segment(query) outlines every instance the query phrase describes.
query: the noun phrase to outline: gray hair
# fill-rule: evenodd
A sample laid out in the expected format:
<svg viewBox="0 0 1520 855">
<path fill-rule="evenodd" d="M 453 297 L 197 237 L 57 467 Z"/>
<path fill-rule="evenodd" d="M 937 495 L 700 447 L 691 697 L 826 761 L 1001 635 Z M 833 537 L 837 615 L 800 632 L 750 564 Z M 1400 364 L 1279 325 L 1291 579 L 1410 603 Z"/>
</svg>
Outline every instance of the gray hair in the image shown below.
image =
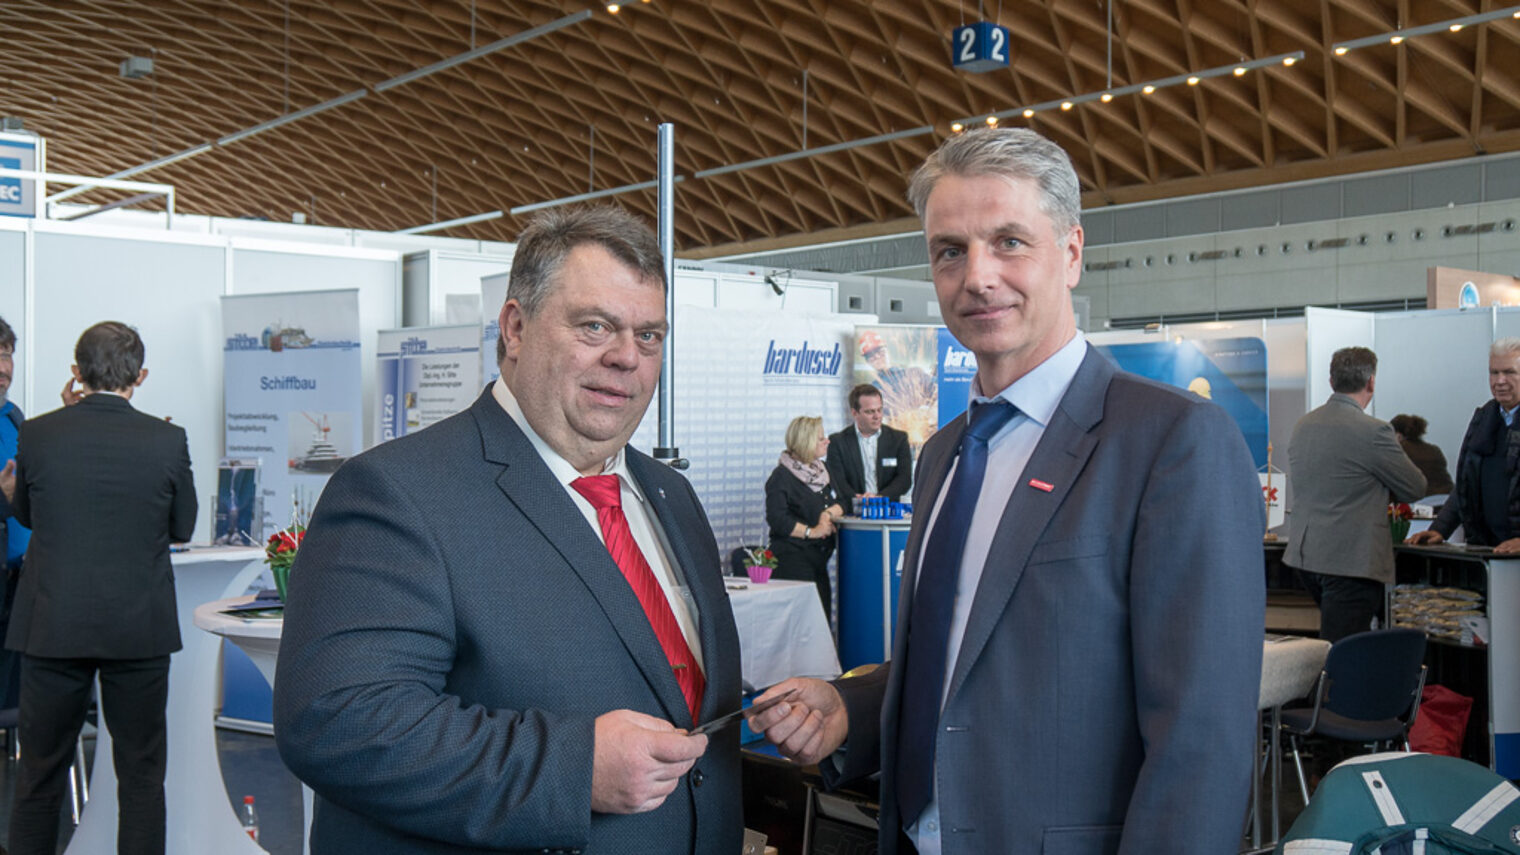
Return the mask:
<svg viewBox="0 0 1520 855">
<path fill-rule="evenodd" d="M 1330 364 L 1330 381 L 1332 390 L 1337 393 L 1352 394 L 1363 391 L 1376 372 L 1377 358 L 1373 351 L 1364 347 L 1347 347 L 1334 352 Z"/>
<path fill-rule="evenodd" d="M 1497 340 L 1491 345 L 1490 352 L 1490 357 L 1503 357 L 1511 354 L 1520 353 L 1520 337 L 1505 337 Z"/>
<path fill-rule="evenodd" d="M 928 198 L 938 180 L 947 175 L 967 177 L 989 175 L 1012 179 L 1033 180 L 1040 189 L 1040 210 L 1049 218 L 1059 235 L 1080 225 L 1081 208 L 1080 185 L 1069 156 L 1060 146 L 1034 131 L 1023 128 L 986 128 L 972 130 L 950 137 L 917 169 L 911 178 L 907 196 L 922 221 Z"/>
<path fill-rule="evenodd" d="M 663 290 L 668 287 L 663 259 L 657 236 L 643 221 L 618 207 L 604 205 L 549 208 L 535 215 L 519 238 L 511 268 L 506 300 L 517 300 L 526 316 L 534 317 L 557 283 L 558 276 L 571 252 L 579 246 L 590 244 L 599 246 L 643 279 L 658 282 Z M 505 342 L 498 337 L 497 348 L 498 364 L 505 358 Z"/>
</svg>

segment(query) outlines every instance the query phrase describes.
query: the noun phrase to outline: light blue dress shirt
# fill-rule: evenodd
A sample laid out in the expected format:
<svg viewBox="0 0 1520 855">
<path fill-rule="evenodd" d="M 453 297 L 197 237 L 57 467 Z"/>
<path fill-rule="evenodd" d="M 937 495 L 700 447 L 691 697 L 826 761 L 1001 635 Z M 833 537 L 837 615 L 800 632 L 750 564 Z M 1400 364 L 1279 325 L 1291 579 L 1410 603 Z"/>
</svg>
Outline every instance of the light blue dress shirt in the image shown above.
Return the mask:
<svg viewBox="0 0 1520 855">
<path fill-rule="evenodd" d="M 1024 480 L 1026 466 L 1085 357 L 1087 344 L 1079 331 L 1065 346 L 1007 388 L 985 398 L 979 375 L 972 387 L 972 407 L 1001 398 L 1017 407 L 1019 414 L 989 439 L 987 467 L 963 551 L 958 588 L 949 631 L 944 690 L 946 698 L 974 599 L 994 536 L 1015 488 Z M 937 795 L 933 797 L 908 834 L 921 855 L 940 855 L 942 849 Z M 934 501 L 928 529 L 921 543 L 927 543 L 944 497 L 943 491 Z M 944 484 L 949 485 L 958 461 L 947 475 Z M 1030 478 L 1039 479 L 1040 472 L 1029 472 Z"/>
</svg>

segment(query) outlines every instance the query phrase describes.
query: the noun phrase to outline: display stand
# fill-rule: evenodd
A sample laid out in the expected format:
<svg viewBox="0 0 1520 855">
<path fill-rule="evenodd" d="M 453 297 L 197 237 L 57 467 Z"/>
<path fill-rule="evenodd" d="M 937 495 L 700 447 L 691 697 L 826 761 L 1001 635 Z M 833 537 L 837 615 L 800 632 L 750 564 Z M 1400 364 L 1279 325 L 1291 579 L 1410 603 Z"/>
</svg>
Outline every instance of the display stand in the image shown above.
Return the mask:
<svg viewBox="0 0 1520 855">
<path fill-rule="evenodd" d="M 1488 552 L 1473 552 L 1458 546 L 1445 545 L 1429 547 L 1400 546 L 1396 548 L 1398 582 L 1421 582 L 1477 590 L 1484 594 L 1491 636 L 1486 648 L 1431 636 L 1426 658 L 1431 671 L 1427 684 L 1439 684 L 1474 697 L 1473 720 L 1469 722 L 1469 734 L 1487 722 L 1487 758 L 1469 755 L 1467 759 L 1486 760 L 1492 770 L 1511 780 L 1520 779 L 1520 556 L 1495 556 Z"/>
<path fill-rule="evenodd" d="M 910 520 L 866 520 L 846 516 L 838 524 L 840 534 L 838 554 L 839 622 L 838 628 L 840 664 L 846 671 L 863 664 L 882 662 L 891 656 L 901 578 L 901 554 L 906 544 L 911 524 Z"/>
<path fill-rule="evenodd" d="M 168 757 L 165 785 L 166 807 L 166 855 L 261 855 L 264 851 L 245 833 L 222 784 L 213 723 L 217 701 L 220 639 L 196 629 L 192 615 L 198 604 L 244 592 L 262 570 L 263 549 L 255 547 L 210 547 L 172 554 L 178 620 L 184 649 L 171 656 L 166 716 Z M 118 800 L 110 736 L 105 714 L 100 716 L 88 799 L 65 855 L 92 855 L 116 851 Z"/>
</svg>

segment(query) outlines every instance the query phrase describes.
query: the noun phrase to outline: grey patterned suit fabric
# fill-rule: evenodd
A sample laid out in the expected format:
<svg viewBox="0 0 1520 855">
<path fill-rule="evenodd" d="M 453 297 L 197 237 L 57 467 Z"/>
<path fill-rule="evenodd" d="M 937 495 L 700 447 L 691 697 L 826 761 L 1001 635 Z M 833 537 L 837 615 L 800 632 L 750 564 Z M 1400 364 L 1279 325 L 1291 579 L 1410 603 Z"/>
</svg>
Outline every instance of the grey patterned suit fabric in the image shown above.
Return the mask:
<svg viewBox="0 0 1520 855">
<path fill-rule="evenodd" d="M 1222 409 L 1187 393 L 1127 374 L 1091 348 L 1022 474 L 996 533 L 949 683 L 936 749 L 940 825 L 944 855 L 1040 852 L 1067 855 L 1216 855 L 1237 850 L 1247 804 L 1260 668 L 1265 596 L 1261 544 L 1266 519 L 1254 467 L 1239 430 Z M 893 798 L 903 675 L 895 668 L 838 684 L 850 715 L 844 765 L 826 770 L 837 782 L 882 769 L 881 853 L 897 855 L 902 819 Z M 930 508 L 944 486 L 961 427 L 939 431 L 924 448 L 914 495 L 916 508 Z M 928 512 L 917 513 L 905 552 L 904 591 L 915 585 Z M 894 660 L 900 660 L 914 599 L 901 597 Z M 1027 483 L 1036 478 L 1053 487 L 1048 493 Z"/>
<path fill-rule="evenodd" d="M 275 731 L 286 764 L 317 793 L 312 853 L 446 853 L 567 851 L 675 855 L 738 852 L 742 839 L 737 728 L 713 733 L 707 752 L 659 809 L 635 815 L 593 815 L 590 808 L 594 718 L 624 707 L 691 727 L 690 713 L 638 600 L 584 517 L 488 389 L 470 410 L 353 458 L 328 483 L 293 571 L 275 687 Z M 709 524 L 688 481 L 631 448 L 627 464 L 650 502 L 697 607 L 707 683 L 703 720 L 737 709 L 740 692 L 738 642 Z"/>
</svg>

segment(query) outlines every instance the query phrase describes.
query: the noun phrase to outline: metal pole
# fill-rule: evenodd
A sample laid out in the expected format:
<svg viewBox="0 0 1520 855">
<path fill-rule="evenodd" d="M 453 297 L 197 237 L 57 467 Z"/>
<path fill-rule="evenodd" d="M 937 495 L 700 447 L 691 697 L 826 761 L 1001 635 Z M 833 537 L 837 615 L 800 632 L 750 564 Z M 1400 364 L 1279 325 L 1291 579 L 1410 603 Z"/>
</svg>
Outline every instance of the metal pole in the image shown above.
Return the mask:
<svg viewBox="0 0 1520 855">
<path fill-rule="evenodd" d="M 657 158 L 658 184 L 658 238 L 663 259 L 666 283 L 666 301 L 667 323 L 671 326 L 664 340 L 658 395 L 658 443 L 652 457 L 666 462 L 675 469 L 685 469 L 689 463 L 680 457 L 673 440 L 673 376 L 675 295 L 674 220 L 674 131 L 672 123 L 661 123 L 658 127 Z"/>
</svg>

